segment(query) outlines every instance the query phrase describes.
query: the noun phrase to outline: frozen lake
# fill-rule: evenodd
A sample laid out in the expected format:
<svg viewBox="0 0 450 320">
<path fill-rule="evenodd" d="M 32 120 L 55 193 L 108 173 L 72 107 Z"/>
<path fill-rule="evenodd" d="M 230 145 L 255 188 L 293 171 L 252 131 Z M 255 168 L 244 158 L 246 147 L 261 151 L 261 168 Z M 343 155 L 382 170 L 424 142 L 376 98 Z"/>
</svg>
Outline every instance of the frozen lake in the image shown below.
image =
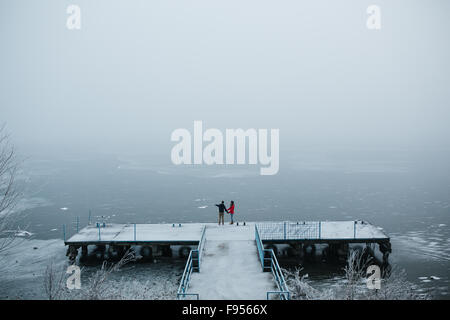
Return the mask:
<svg viewBox="0 0 450 320">
<path fill-rule="evenodd" d="M 286 159 L 278 176 L 260 177 L 256 168 L 241 167 L 230 170 L 223 168 L 178 168 L 152 157 L 117 158 L 112 156 L 104 156 L 96 158 L 64 157 L 53 159 L 34 157 L 27 161 L 21 178 L 25 183 L 25 198 L 18 207 L 28 215 L 21 227 L 33 232 L 35 239 L 62 239 L 62 224 L 66 224 L 68 238 L 75 233 L 77 216 L 81 227 L 87 225 L 90 209 L 93 221 L 105 221 L 109 223 L 163 223 L 216 222 L 217 211 L 214 205 L 222 200 L 236 202 L 237 209 L 235 219 L 242 221 L 366 220 L 382 228 L 390 236 L 393 250 L 389 260 L 407 271 L 409 280 L 420 286 L 423 290 L 441 298 L 449 298 L 450 255 L 450 175 L 447 164 L 436 159 L 434 163 L 411 163 L 410 159 L 394 153 L 391 160 L 375 161 L 376 155 L 368 153 L 357 159 L 342 159 L 336 156 L 333 161 L 306 157 Z M 310 277 L 325 285 L 341 272 L 340 267 L 334 269 L 314 267 Z M 440 280 L 430 280 L 429 276 L 436 276 Z"/>
</svg>

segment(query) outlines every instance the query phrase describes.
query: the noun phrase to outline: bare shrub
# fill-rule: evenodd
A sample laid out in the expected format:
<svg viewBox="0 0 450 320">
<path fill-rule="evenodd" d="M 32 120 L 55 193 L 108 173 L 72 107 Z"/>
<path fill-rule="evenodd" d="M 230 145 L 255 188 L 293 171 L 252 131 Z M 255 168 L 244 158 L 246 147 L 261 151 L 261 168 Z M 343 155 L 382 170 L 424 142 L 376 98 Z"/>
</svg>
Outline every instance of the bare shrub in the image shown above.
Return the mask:
<svg viewBox="0 0 450 320">
<path fill-rule="evenodd" d="M 362 283 L 366 276 L 366 270 L 369 264 L 369 261 L 365 259 L 364 255 L 358 251 L 354 250 L 349 252 L 347 260 L 347 264 L 344 268 L 345 276 L 346 280 L 345 293 L 345 300 L 354 300 L 356 296 L 360 292 Z"/>
<path fill-rule="evenodd" d="M 114 272 L 118 271 L 123 266 L 132 261 L 136 261 L 135 252 L 128 250 L 121 259 L 121 260 L 114 264 L 108 267 L 107 262 L 103 262 L 101 269 L 95 273 L 89 282 L 87 288 L 85 288 L 83 294 L 84 298 L 91 300 L 118 299 L 120 299 L 120 292 L 119 292 L 108 285 L 107 280 L 110 275 Z"/>
<path fill-rule="evenodd" d="M 323 290 L 316 289 L 309 284 L 307 279 L 307 275 L 300 275 L 303 268 L 296 268 L 293 270 L 282 269 L 286 280 L 287 285 L 291 294 L 291 299 L 296 300 L 331 300 L 335 298 L 335 294 L 333 289 Z"/>
<path fill-rule="evenodd" d="M 17 234 L 13 230 L 19 218 L 17 213 L 14 209 L 18 201 L 21 194 L 18 190 L 16 183 L 16 178 L 18 170 L 18 162 L 16 157 L 16 153 L 14 147 L 10 143 L 9 135 L 5 131 L 5 127 L 3 124 L 0 128 L 0 252 L 4 251 L 11 247 Z"/>
<path fill-rule="evenodd" d="M 47 266 L 44 275 L 44 289 L 46 296 L 49 300 L 53 300 L 60 299 L 64 293 L 65 285 L 65 268 L 57 269 L 52 260 Z"/>
<path fill-rule="evenodd" d="M 428 299 L 431 297 L 427 294 L 418 294 L 416 286 L 406 279 L 406 270 L 398 270 L 396 266 L 392 267 L 391 272 L 387 273 L 381 280 L 381 289 L 375 290 L 368 289 L 366 283 L 366 271 L 368 266 L 371 262 L 357 251 L 351 251 L 348 256 L 346 266 L 344 269 L 344 277 L 336 282 L 336 284 L 325 289 L 319 289 L 315 288 L 310 284 L 307 276 L 301 274 L 302 269 L 298 268 L 293 270 L 283 270 L 292 299 L 297 300 L 407 300 Z"/>
<path fill-rule="evenodd" d="M 44 286 L 47 299 L 74 300 L 143 300 L 175 299 L 175 294 L 177 286 L 173 283 L 173 279 L 168 280 L 164 277 L 162 277 L 142 282 L 123 277 L 118 279 L 112 279 L 111 275 L 119 270 L 128 263 L 137 260 L 134 251 L 127 251 L 123 257 L 119 262 L 110 265 L 105 261 L 102 265 L 101 269 L 97 271 L 91 276 L 83 281 L 81 289 L 77 290 L 75 289 L 71 290 L 67 289 L 64 275 L 68 264 L 64 265 L 62 269 L 55 268 L 54 264 L 50 263 L 46 270 L 44 277 Z"/>
</svg>

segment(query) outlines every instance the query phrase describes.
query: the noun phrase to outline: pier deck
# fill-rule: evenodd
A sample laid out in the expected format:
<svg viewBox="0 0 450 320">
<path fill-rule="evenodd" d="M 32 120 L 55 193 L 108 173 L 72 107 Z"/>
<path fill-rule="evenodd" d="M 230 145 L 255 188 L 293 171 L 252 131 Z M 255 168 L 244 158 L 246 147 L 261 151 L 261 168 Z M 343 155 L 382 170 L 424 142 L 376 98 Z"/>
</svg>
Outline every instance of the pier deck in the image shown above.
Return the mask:
<svg viewBox="0 0 450 320">
<path fill-rule="evenodd" d="M 383 264 L 387 263 L 388 256 L 391 251 L 390 239 L 381 229 L 364 221 L 304 221 L 286 222 L 262 222 L 220 226 L 214 223 L 156 224 L 99 224 L 87 226 L 64 242 L 68 247 L 67 255 L 71 261 L 75 261 L 80 246 L 85 257 L 88 253 L 88 245 L 96 245 L 102 255 L 107 248 L 120 255 L 130 246 L 141 246 L 142 254 L 151 257 L 159 254 L 171 256 L 171 246 L 181 245 L 179 255 L 187 257 L 187 262 L 176 298 L 195 297 L 205 299 L 257 299 L 277 295 L 282 299 L 289 299 L 289 292 L 277 259 L 277 244 L 289 245 L 291 254 L 300 256 L 302 251 L 307 255 L 309 246 L 315 253 L 315 244 L 326 243 L 329 249 L 326 256 L 348 251 L 349 243 L 377 243 L 383 255 Z M 192 249 L 195 244 L 198 249 Z M 272 275 L 263 271 L 270 271 Z"/>
<path fill-rule="evenodd" d="M 205 237 L 206 241 L 202 259 L 201 272 L 192 274 L 191 283 L 189 290 L 198 293 L 200 298 L 214 300 L 247 299 L 251 300 L 260 299 L 266 299 L 266 292 L 277 289 L 271 274 L 263 272 L 257 254 L 257 249 L 255 239 L 254 224 L 248 224 L 245 226 L 223 225 L 225 226 L 211 225 L 207 225 Z"/>
<path fill-rule="evenodd" d="M 104 227 L 102 226 L 98 227 L 94 225 L 88 226 L 82 229 L 77 233 L 64 242 L 67 245 L 133 245 L 158 244 L 179 245 L 194 245 L 199 243 L 202 234 L 203 224 L 190 223 L 179 226 L 179 224 L 154 224 L 108 224 Z"/>
<path fill-rule="evenodd" d="M 382 229 L 364 221 L 303 221 L 295 222 L 287 221 L 285 222 L 262 222 L 257 224 L 263 243 L 278 243 L 297 242 L 301 243 L 305 242 L 322 243 L 380 243 L 389 242 L 389 238 L 382 230 Z"/>
<path fill-rule="evenodd" d="M 180 225 L 176 224 L 108 224 L 104 227 L 98 227 L 94 225 L 87 226 L 65 241 L 65 245 L 106 245 L 110 244 L 125 245 L 165 244 L 174 245 L 196 245 L 200 240 L 204 226 L 216 226 L 216 223 L 184 223 Z M 348 243 L 378 243 L 389 242 L 389 237 L 379 228 L 369 223 L 362 221 L 304 221 L 290 222 L 250 222 L 246 225 L 257 225 L 260 233 L 261 239 L 264 243 L 304 242 L 325 243 L 341 242 Z M 245 240 L 247 235 L 234 225 L 231 230 L 223 234 L 211 234 L 210 237 L 226 237 L 230 240 Z"/>
</svg>

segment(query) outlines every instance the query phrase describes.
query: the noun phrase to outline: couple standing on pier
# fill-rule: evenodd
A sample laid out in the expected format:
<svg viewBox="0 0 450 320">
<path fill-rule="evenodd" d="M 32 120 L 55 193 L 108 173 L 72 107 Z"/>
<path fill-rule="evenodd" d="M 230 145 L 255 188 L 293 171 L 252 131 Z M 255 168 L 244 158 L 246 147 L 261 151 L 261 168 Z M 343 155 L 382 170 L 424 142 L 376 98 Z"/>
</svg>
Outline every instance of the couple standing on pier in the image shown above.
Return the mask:
<svg viewBox="0 0 450 320">
<path fill-rule="evenodd" d="M 219 225 L 220 225 L 222 221 L 222 225 L 224 225 L 224 213 L 225 211 L 230 214 L 231 218 L 231 220 L 230 224 L 233 224 L 234 222 L 233 218 L 234 214 L 235 206 L 234 201 L 231 201 L 230 203 L 230 207 L 227 209 L 225 205 L 223 199 L 222 202 L 220 204 L 216 204 L 219 210 Z"/>
</svg>

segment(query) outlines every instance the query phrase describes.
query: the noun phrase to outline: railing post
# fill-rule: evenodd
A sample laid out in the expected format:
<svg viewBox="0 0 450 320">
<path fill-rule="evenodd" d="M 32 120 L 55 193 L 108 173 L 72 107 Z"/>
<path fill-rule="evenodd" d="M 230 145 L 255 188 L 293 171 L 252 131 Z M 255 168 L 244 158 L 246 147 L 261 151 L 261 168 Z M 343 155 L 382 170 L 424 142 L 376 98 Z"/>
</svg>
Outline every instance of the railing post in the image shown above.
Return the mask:
<svg viewBox="0 0 450 320">
<path fill-rule="evenodd" d="M 319 221 L 319 237 L 317 238 L 321 239 L 321 221 Z"/>
<path fill-rule="evenodd" d="M 100 225 L 99 223 L 98 228 L 98 237 L 99 239 L 97 240 L 101 241 L 101 233 L 100 228 L 101 230 Z"/>
<path fill-rule="evenodd" d="M 91 223 L 91 209 L 89 209 L 89 212 L 88 225 L 92 224 Z"/>
<path fill-rule="evenodd" d="M 354 240 L 356 237 L 356 225 L 357 221 L 354 221 Z"/>
<path fill-rule="evenodd" d="M 284 222 L 284 238 L 286 241 L 286 222 Z"/>
<path fill-rule="evenodd" d="M 136 241 L 136 222 L 134 225 L 134 241 Z"/>
</svg>

